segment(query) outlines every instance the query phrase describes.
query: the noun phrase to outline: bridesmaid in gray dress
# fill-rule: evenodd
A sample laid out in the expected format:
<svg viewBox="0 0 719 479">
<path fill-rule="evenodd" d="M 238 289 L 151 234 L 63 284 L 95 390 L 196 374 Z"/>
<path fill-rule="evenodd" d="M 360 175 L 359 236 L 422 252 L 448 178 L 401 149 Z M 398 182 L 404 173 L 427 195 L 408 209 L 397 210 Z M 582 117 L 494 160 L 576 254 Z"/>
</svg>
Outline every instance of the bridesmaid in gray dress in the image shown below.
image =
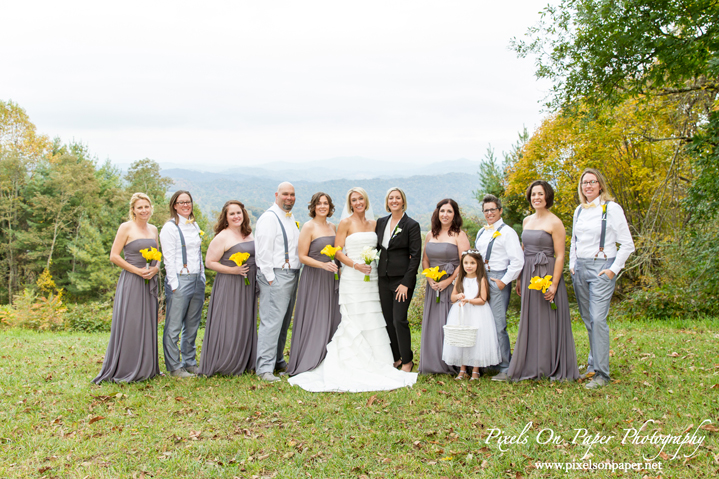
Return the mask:
<svg viewBox="0 0 719 479">
<path fill-rule="evenodd" d="M 256 323 L 257 309 L 255 250 L 249 216 L 243 204 L 235 199 L 225 203 L 215 226 L 215 236 L 209 246 L 206 257 L 206 267 L 218 272 L 214 281 L 208 309 L 206 326 L 198 374 L 209 376 L 216 374 L 239 375 L 254 368 L 256 359 L 257 341 Z M 240 268 L 230 257 L 236 253 L 250 253 L 249 257 Z"/>
<path fill-rule="evenodd" d="M 437 282 L 427 278 L 423 315 L 419 370 L 420 374 L 455 374 L 458 370 L 453 366 L 448 365 L 441 359 L 444 340 L 444 327 L 451 305 L 452 285 L 459 271 L 461 252 L 468 250 L 470 245 L 467 235 L 461 228 L 463 222 L 457 203 L 451 199 L 443 199 L 437 205 L 431 219 L 431 231 L 426 237 L 422 265 L 424 269 L 439 266 L 439 270 L 448 272 Z M 439 294 L 439 303 L 437 303 L 437 294 Z"/>
<path fill-rule="evenodd" d="M 124 223 L 119 227 L 111 251 L 110 260 L 123 269 L 118 280 L 113 310 L 110 338 L 101 371 L 92 381 L 98 385 L 103 381 L 126 382 L 139 381 L 151 378 L 159 374 L 157 343 L 158 284 L 157 275 L 159 271 L 158 262 L 153 260 L 149 267 L 139 250 L 150 248 L 158 248 L 158 232 L 155 226 L 148 224 L 153 208 L 149 197 L 143 193 L 135 193 L 130 200 L 130 221 Z M 125 259 L 120 255 L 124 251 Z"/>
<path fill-rule="evenodd" d="M 525 262 L 523 271 L 517 282 L 516 291 L 521 297 L 521 315 L 517 340 L 507 374 L 513 380 L 536 379 L 546 377 L 552 380 L 575 380 L 579 378 L 575 346 L 572 332 L 566 287 L 562 277 L 565 245 L 565 229 L 560 219 L 548 210 L 553 204 L 554 191 L 545 181 L 534 181 L 525 194 L 536 213 L 524 219 L 522 238 Z M 544 295 L 541 291 L 528 289 L 531 277 L 552 275 L 552 284 Z M 552 300 L 556 305 L 556 309 L 551 308 Z"/>
<path fill-rule="evenodd" d="M 338 270 L 337 263 L 320 252 L 328 245 L 333 246 L 336 232 L 335 226 L 326 220 L 334 213 L 334 206 L 329 195 L 320 192 L 313 195 L 308 207 L 311 220 L 303 225 L 300 235 L 298 249 L 299 259 L 304 265 L 300 278 L 293 324 L 290 352 L 290 360 L 286 374 L 294 375 L 315 369 L 326 356 L 326 346 L 331 340 L 340 322 L 341 317 L 339 308 L 338 291 L 339 282 L 334 277 Z"/>
</svg>

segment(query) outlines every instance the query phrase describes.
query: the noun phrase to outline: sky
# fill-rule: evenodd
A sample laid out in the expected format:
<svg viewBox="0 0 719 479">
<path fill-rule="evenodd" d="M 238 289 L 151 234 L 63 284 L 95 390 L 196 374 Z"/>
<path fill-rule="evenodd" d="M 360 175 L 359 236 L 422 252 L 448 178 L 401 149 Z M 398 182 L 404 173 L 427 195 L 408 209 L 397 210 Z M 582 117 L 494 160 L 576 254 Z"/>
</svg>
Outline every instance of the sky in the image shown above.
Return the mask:
<svg viewBox="0 0 719 479">
<path fill-rule="evenodd" d="M 144 158 L 200 169 L 211 166 L 260 165 L 275 161 L 304 162 L 340 157 L 361 157 L 397 163 L 426 163 L 464 158 L 480 161 L 490 143 L 498 153 L 509 149 L 525 125 L 532 132 L 546 115 L 541 102 L 550 88 L 534 79 L 534 60 L 518 58 L 508 45 L 513 37 L 522 37 L 538 20 L 544 1 L 342 1 L 284 1 L 136 2 L 20 1 L 0 0 L 1 101 L 11 100 L 25 109 L 40 133 L 85 143 L 96 157 L 121 164 Z"/>
</svg>

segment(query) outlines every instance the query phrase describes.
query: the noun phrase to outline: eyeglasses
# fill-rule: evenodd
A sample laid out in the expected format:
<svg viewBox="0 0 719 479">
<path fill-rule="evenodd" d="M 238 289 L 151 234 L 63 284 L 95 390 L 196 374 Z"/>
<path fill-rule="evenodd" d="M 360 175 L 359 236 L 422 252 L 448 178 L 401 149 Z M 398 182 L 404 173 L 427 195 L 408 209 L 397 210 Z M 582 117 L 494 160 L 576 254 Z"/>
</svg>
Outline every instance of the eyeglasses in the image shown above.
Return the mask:
<svg viewBox="0 0 719 479">
<path fill-rule="evenodd" d="M 192 201 L 179 201 L 174 204 L 182 206 L 187 206 L 192 205 Z"/>
<path fill-rule="evenodd" d="M 584 181 L 581 183 L 583 187 L 584 186 L 593 186 L 599 182 L 595 180 L 590 180 L 588 181 Z"/>
<path fill-rule="evenodd" d="M 483 210 L 483 213 L 487 214 L 488 213 L 493 213 L 499 211 L 499 208 L 491 208 Z"/>
</svg>

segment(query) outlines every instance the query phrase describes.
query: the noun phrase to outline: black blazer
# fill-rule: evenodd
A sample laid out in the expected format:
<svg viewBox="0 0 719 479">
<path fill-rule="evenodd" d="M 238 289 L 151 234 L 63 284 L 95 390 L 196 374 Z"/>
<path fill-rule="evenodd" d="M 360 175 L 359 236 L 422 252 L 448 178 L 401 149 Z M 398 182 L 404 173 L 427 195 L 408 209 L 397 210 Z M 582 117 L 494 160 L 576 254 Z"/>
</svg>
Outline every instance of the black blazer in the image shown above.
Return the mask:
<svg viewBox="0 0 719 479">
<path fill-rule="evenodd" d="M 382 246 L 383 238 L 387 222 L 391 220 L 391 215 L 378 219 L 375 230 L 378 240 L 377 248 L 380 252 L 378 264 L 378 275 L 383 276 L 403 277 L 401 284 L 411 289 L 415 287 L 417 274 L 421 259 L 421 252 L 422 242 L 420 226 L 417 222 L 405 214 L 396 227 L 402 230 L 391 238 L 387 250 Z"/>
</svg>

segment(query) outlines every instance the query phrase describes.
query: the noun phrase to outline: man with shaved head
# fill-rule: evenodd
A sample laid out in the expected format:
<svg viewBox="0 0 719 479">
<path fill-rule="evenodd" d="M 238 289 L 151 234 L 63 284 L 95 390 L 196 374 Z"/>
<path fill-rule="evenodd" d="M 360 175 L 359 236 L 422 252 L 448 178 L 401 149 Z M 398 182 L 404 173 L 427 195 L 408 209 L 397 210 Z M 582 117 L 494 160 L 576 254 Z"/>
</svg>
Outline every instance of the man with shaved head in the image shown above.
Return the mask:
<svg viewBox="0 0 719 479">
<path fill-rule="evenodd" d="M 291 212 L 295 202 L 295 189 L 288 181 L 278 185 L 273 205 L 258 219 L 255 230 L 256 263 L 258 268 L 257 281 L 260 290 L 259 305 L 260 324 L 258 335 L 256 373 L 261 379 L 271 382 L 280 380 L 272 373 L 276 371 L 283 372 L 287 367 L 284 355 L 287 332 L 291 319 L 295 301 L 300 265 L 298 254 L 299 226 Z"/>
</svg>

